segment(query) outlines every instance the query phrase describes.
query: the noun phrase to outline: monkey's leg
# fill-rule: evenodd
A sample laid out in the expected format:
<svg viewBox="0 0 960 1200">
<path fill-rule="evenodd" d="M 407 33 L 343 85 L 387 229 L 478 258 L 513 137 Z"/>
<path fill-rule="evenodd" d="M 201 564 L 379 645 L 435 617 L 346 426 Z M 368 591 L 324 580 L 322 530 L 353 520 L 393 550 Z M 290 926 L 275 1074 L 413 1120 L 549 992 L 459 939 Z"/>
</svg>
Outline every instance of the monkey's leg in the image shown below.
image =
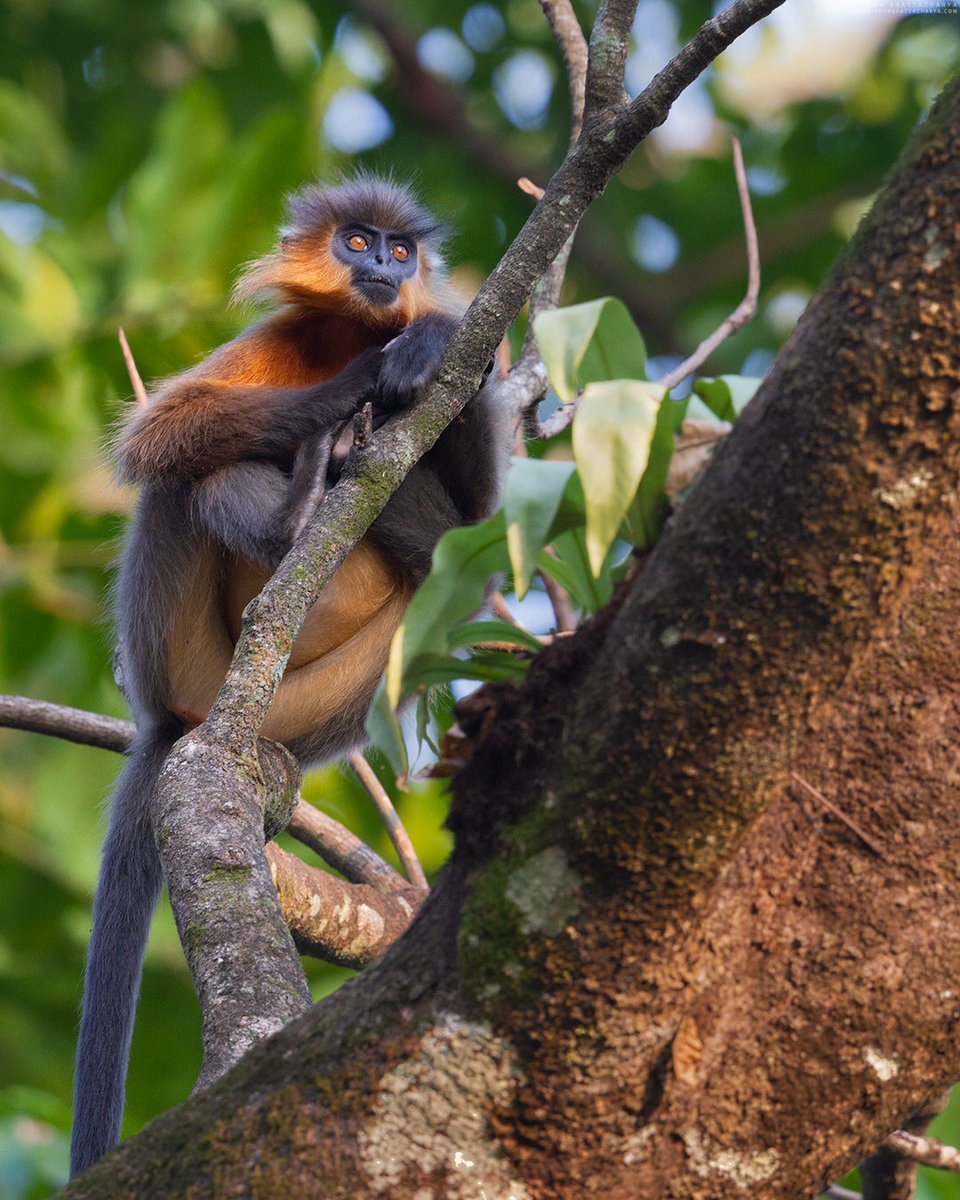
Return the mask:
<svg viewBox="0 0 960 1200">
<path fill-rule="evenodd" d="M 284 520 L 285 532 L 291 544 L 299 535 L 316 510 L 326 490 L 328 469 L 337 431 L 331 431 L 300 445 L 297 452 L 289 484 L 287 511 Z"/>
<path fill-rule="evenodd" d="M 160 891 L 162 875 L 150 820 L 150 802 L 161 767 L 180 730 L 178 726 L 145 730 L 138 738 L 114 792 L 93 913 L 93 930 L 87 956 L 82 1020 L 80 1026 L 74 1088 L 75 1106 L 71 1145 L 71 1178 L 94 1163 L 117 1142 L 120 1132 L 128 1057 L 144 952 L 151 919 Z"/>
</svg>

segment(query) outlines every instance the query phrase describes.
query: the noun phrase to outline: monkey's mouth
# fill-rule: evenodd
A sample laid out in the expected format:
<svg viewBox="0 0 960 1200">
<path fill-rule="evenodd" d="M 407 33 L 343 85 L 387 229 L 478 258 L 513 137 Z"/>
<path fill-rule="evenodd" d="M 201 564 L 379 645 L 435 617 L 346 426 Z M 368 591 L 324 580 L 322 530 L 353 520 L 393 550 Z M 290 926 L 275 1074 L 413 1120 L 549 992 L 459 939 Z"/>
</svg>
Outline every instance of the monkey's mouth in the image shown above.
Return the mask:
<svg viewBox="0 0 960 1200">
<path fill-rule="evenodd" d="M 377 306 L 386 306 L 392 304 L 397 298 L 400 286 L 387 276 L 371 274 L 357 277 L 354 282 L 358 292 L 370 303 Z"/>
</svg>

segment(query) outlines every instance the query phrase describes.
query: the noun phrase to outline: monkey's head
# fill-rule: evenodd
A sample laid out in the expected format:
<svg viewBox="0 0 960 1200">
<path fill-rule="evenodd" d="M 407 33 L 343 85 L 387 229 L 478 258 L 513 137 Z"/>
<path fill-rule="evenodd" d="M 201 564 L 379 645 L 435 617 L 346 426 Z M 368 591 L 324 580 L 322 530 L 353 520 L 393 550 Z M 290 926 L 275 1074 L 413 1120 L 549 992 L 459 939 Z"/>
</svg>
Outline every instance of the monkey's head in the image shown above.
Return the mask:
<svg viewBox="0 0 960 1200">
<path fill-rule="evenodd" d="M 423 312 L 443 305 L 435 290 L 443 266 L 440 254 L 442 225 L 417 201 L 409 189 L 390 180 L 364 175 L 332 187 L 308 186 L 288 197 L 288 215 L 277 250 L 249 266 L 234 291 L 240 300 L 267 291 L 287 302 L 352 316 L 368 325 L 404 326 Z"/>
</svg>

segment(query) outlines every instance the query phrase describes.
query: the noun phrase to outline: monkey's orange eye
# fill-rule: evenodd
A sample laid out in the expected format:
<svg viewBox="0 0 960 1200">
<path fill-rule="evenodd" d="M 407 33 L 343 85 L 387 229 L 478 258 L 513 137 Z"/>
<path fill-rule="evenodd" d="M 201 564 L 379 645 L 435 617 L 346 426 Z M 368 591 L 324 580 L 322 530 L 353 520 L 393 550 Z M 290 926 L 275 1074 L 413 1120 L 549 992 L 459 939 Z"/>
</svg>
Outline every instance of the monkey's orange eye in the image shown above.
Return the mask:
<svg viewBox="0 0 960 1200">
<path fill-rule="evenodd" d="M 409 258 L 410 250 L 402 244 L 393 244 L 391 251 L 392 255 L 397 261 L 404 262 Z"/>
<path fill-rule="evenodd" d="M 348 238 L 348 245 L 350 249 L 359 252 L 367 249 L 368 245 L 367 239 L 363 235 L 355 234 Z"/>
</svg>

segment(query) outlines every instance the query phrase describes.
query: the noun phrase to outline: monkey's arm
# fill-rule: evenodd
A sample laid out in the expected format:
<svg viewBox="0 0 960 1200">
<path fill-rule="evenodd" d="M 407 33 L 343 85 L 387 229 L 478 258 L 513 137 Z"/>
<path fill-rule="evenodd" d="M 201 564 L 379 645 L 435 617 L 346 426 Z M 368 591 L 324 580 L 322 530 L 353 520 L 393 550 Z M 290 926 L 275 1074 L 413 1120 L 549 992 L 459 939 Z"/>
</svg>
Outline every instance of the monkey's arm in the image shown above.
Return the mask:
<svg viewBox="0 0 960 1200">
<path fill-rule="evenodd" d="M 380 370 L 380 351 L 371 348 L 357 357 L 334 378 L 326 382 L 299 387 L 252 386 L 229 384 L 191 375 L 174 380 L 145 408 L 137 411 L 121 437 L 119 447 L 120 477 L 127 481 L 147 483 L 190 481 L 246 459 L 264 459 L 288 453 L 302 440 L 329 431 L 350 417 L 376 385 Z"/>
<path fill-rule="evenodd" d="M 443 434 L 425 460 L 439 477 L 455 507 L 456 512 L 446 527 L 481 519 L 490 513 L 496 503 L 512 437 L 507 416 L 497 402 L 496 380 L 489 380 Z M 413 322 L 404 332 L 385 347 L 374 406 L 374 425 L 382 424 L 393 411 L 408 404 L 418 392 L 435 378 L 443 352 L 458 324 L 457 319 L 445 313 L 430 313 Z"/>
<path fill-rule="evenodd" d="M 509 416 L 498 402 L 496 381 L 488 381 L 447 429 L 422 461 L 413 468 L 370 530 L 374 539 L 407 567 L 418 581 L 427 574 L 435 542 L 449 529 L 486 518 L 496 506 L 511 444 L 512 430 Z M 377 394 L 373 402 L 375 425 L 381 425 L 435 378 L 442 353 L 459 322 L 448 314 L 432 313 L 417 320 L 384 349 Z"/>
<path fill-rule="evenodd" d="M 490 379 L 446 429 L 424 460 L 439 476 L 459 515 L 454 524 L 472 523 L 487 518 L 498 505 L 515 431 L 515 419 L 501 402 L 497 379 Z"/>
<path fill-rule="evenodd" d="M 419 583 L 429 571 L 433 549 L 440 537 L 451 528 L 485 519 L 496 507 L 511 446 L 512 422 L 497 400 L 496 383 L 490 382 L 474 397 L 423 459 L 415 465 L 370 529 L 375 541 L 399 560 Z"/>
</svg>

